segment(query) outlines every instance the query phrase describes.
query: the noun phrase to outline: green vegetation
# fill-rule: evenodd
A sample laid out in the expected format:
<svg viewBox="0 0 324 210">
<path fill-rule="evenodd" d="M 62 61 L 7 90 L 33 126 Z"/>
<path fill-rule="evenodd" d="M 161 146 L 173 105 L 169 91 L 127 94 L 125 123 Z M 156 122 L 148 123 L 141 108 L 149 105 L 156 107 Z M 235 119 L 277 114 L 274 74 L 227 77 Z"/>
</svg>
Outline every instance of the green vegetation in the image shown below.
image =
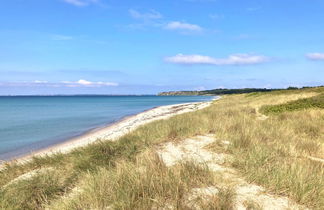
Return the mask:
<svg viewBox="0 0 324 210">
<path fill-rule="evenodd" d="M 269 89 L 263 88 L 265 89 L 255 88 L 245 88 L 243 89 L 217 89 L 201 91 L 179 91 L 163 92 L 158 94 L 161 95 L 201 95 L 216 95 L 233 94 L 252 93 L 255 92 L 270 92 L 274 90 L 275 89 Z"/>
<path fill-rule="evenodd" d="M 161 95 L 207 95 L 224 95 L 235 94 L 254 93 L 275 92 L 281 91 L 285 91 L 290 90 L 290 91 L 295 90 L 303 90 L 311 88 L 309 87 L 304 87 L 300 88 L 294 87 L 289 87 L 286 89 L 276 89 L 256 88 L 252 88 L 232 89 L 218 89 L 199 91 L 179 91 L 163 92 L 158 94 Z"/>
<path fill-rule="evenodd" d="M 178 209 L 186 209 L 186 204 L 183 199 L 190 193 L 191 188 L 196 187 L 204 187 L 215 182 L 214 177 L 207 168 L 203 168 L 200 166 L 187 162 L 171 168 L 167 168 L 154 154 L 147 153 L 144 157 L 140 157 L 134 162 L 120 161 L 113 170 L 101 169 L 93 174 L 88 174 L 82 181 L 80 185 L 84 192 L 71 199 L 60 199 L 55 201 L 50 208 L 59 210 L 66 209 L 104 209 L 112 205 L 116 209 L 150 209 L 160 207 L 174 206 Z M 228 194 L 219 197 L 230 198 Z M 202 202 L 200 206 L 207 205 Z M 230 203 L 231 199 L 226 202 Z M 221 199 L 223 202 L 225 199 Z"/>
<path fill-rule="evenodd" d="M 324 109 L 324 94 L 321 94 L 316 96 L 304 99 L 301 99 L 294 101 L 289 102 L 284 104 L 274 105 L 269 105 L 263 106 L 260 111 L 266 114 L 272 114 L 270 113 L 276 114 L 288 111 L 293 111 L 306 109 L 315 108 L 319 108 Z"/>
<path fill-rule="evenodd" d="M 324 163 L 311 160 L 307 157 L 324 158 L 324 110 L 313 105 L 305 109 L 283 109 L 274 115 L 264 111 L 268 107 L 284 106 L 302 101 L 318 101 L 316 103 L 323 107 L 323 99 L 324 87 L 316 88 L 285 90 L 260 93 L 233 95 L 226 95 L 208 108 L 194 112 L 175 116 L 169 119 L 157 121 L 145 125 L 114 142 L 106 141 L 101 141 L 83 148 L 79 148 L 67 154 L 59 154 L 48 157 L 38 157 L 24 164 L 9 163 L 0 173 L 0 209 L 101 209 L 110 207 L 114 209 L 143 209 L 162 208 L 168 205 L 181 209 L 186 209 L 185 198 L 192 188 L 203 187 L 216 184 L 222 180 L 206 168 L 190 163 L 183 163 L 167 169 L 155 154 L 155 148 L 162 143 L 172 141 L 178 141 L 195 135 L 212 133 L 219 139 L 230 141 L 229 148 L 222 148 L 218 145 L 211 145 L 210 149 L 224 152 L 232 155 L 233 159 L 229 164 L 234 167 L 251 182 L 261 185 L 274 194 L 287 196 L 299 203 L 314 209 L 321 209 L 324 205 Z M 206 203 L 196 201 L 202 209 L 231 209 L 235 196 L 229 187 L 222 190 L 212 199 Z M 260 119 L 261 111 L 270 114 L 267 119 Z M 247 204 L 252 209 L 259 209 L 257 205 L 252 202 Z"/>
</svg>

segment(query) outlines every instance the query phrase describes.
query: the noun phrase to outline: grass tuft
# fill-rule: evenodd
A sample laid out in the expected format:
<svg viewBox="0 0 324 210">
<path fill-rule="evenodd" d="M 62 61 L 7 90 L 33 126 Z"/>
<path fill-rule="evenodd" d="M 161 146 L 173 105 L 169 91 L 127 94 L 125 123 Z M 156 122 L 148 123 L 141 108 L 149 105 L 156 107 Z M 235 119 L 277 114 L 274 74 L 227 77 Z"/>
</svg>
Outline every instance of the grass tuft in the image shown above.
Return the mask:
<svg viewBox="0 0 324 210">
<path fill-rule="evenodd" d="M 81 184 L 83 191 L 73 199 L 66 201 L 58 200 L 52 204 L 51 209 L 104 209 L 108 208 L 117 209 L 156 209 L 171 206 L 180 209 L 185 209 L 187 204 L 186 198 L 192 187 L 203 187 L 214 183 L 214 178 L 212 173 L 206 168 L 196 164 L 187 162 L 178 165 L 171 168 L 167 168 L 158 157 L 151 153 L 147 153 L 137 158 L 135 162 L 123 161 L 118 162 L 113 170 L 101 169 L 94 174 L 89 174 L 83 179 Z"/>
</svg>

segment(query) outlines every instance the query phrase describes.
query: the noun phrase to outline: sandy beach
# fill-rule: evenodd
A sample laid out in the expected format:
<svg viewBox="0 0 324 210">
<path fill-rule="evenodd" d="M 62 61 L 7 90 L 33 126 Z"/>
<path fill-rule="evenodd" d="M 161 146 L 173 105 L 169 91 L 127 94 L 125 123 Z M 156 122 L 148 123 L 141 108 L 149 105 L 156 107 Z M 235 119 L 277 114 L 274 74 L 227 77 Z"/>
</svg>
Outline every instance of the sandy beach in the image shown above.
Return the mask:
<svg viewBox="0 0 324 210">
<path fill-rule="evenodd" d="M 24 156 L 10 161 L 17 161 L 21 163 L 31 160 L 33 156 L 37 156 L 50 155 L 56 153 L 65 153 L 79 147 L 85 146 L 94 142 L 98 140 L 113 141 L 143 125 L 156 120 L 166 119 L 175 115 L 194 111 L 205 108 L 212 104 L 212 100 L 207 102 L 199 102 L 179 104 L 163 106 L 157 107 L 123 119 L 115 123 L 102 128 L 91 131 L 81 136 L 73 138 L 62 143 L 37 151 L 31 153 Z M 6 163 L 4 162 L 0 164 Z"/>
</svg>

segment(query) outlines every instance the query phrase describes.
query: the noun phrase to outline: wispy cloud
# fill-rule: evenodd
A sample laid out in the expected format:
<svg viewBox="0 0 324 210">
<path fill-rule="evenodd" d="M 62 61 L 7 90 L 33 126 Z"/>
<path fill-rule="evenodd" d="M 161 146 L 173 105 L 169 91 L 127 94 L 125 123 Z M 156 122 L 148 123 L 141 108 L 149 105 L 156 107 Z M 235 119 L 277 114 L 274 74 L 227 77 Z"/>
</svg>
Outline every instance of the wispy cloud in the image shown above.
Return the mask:
<svg viewBox="0 0 324 210">
<path fill-rule="evenodd" d="M 318 61 L 319 60 L 323 60 L 324 62 L 324 53 L 309 53 L 305 55 L 307 56 L 306 57 L 311 60 Z"/>
<path fill-rule="evenodd" d="M 73 87 L 84 86 L 92 87 L 109 86 L 116 86 L 120 85 L 118 83 L 110 82 L 100 82 L 102 81 L 96 82 L 89 81 L 87 80 L 81 79 L 79 80 L 74 82 L 68 81 L 63 81 L 60 83 L 65 84 L 69 87 Z"/>
<path fill-rule="evenodd" d="M 158 28 L 162 26 L 161 20 L 163 19 L 163 15 L 157 11 L 152 9 L 146 12 L 141 12 L 137 10 L 133 9 L 129 9 L 128 11 L 131 18 L 135 19 L 136 21 L 136 23 L 134 23 L 127 25 L 127 28 L 134 29 L 144 29 L 148 27 L 158 27 Z"/>
<path fill-rule="evenodd" d="M 129 13 L 131 17 L 135 19 L 149 20 L 160 19 L 164 17 L 158 12 L 154 10 L 150 10 L 149 12 L 143 12 L 143 13 L 138 11 L 134 9 L 129 9 Z"/>
<path fill-rule="evenodd" d="M 173 30 L 188 31 L 192 31 L 199 32 L 203 30 L 204 29 L 200 26 L 195 24 L 193 24 L 177 21 L 173 21 L 166 24 L 164 28 L 168 30 Z"/>
<path fill-rule="evenodd" d="M 183 34 L 187 34 L 200 32 L 204 31 L 202 27 L 196 24 L 193 24 L 181 21 L 168 21 L 164 19 L 163 15 L 159 12 L 155 10 L 152 9 L 146 12 L 141 12 L 137 10 L 133 9 L 129 9 L 128 11 L 130 16 L 138 21 L 137 23 L 128 25 L 128 28 L 137 29 L 143 29 L 147 27 L 154 27 L 172 31 L 177 31 Z"/>
<path fill-rule="evenodd" d="M 209 18 L 213 20 L 218 20 L 223 19 L 226 17 L 223 15 L 215 14 L 211 14 L 210 13 Z"/>
<path fill-rule="evenodd" d="M 181 64 L 192 65 L 203 65 L 201 64 L 210 65 L 248 65 L 264 63 L 269 61 L 270 60 L 268 57 L 261 55 L 239 54 L 237 54 L 231 55 L 226 58 L 216 58 L 208 56 L 202 55 L 187 55 L 180 54 L 171 57 L 167 57 L 166 56 L 165 61 L 169 63 Z"/>
<path fill-rule="evenodd" d="M 67 3 L 78 7 L 82 7 L 87 6 L 91 4 L 98 4 L 99 2 L 99 0 L 62 0 Z"/>
<path fill-rule="evenodd" d="M 4 82 L 0 83 L 0 86 L 19 87 L 98 87 L 119 86 L 119 84 L 114 82 L 107 82 L 97 81 L 97 82 L 81 79 L 77 81 L 69 81 L 55 82 L 51 82 L 44 80 L 35 80 L 30 82 L 26 81 L 20 82 Z"/>
<path fill-rule="evenodd" d="M 33 83 L 40 84 L 45 84 L 49 82 L 45 80 L 36 80 L 34 81 L 33 82 Z"/>
<path fill-rule="evenodd" d="M 52 40 L 59 41 L 66 41 L 71 40 L 74 38 L 71 36 L 69 36 L 56 34 L 51 36 Z"/>
</svg>

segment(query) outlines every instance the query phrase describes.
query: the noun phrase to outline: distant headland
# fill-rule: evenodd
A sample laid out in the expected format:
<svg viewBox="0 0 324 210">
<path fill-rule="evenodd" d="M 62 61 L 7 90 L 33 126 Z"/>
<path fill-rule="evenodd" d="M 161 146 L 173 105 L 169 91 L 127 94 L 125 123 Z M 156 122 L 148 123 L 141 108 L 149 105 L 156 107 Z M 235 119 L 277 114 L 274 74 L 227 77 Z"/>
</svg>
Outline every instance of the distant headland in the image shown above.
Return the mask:
<svg viewBox="0 0 324 210">
<path fill-rule="evenodd" d="M 208 90 L 198 91 L 176 91 L 162 92 L 157 95 L 163 96 L 182 95 L 215 95 L 234 94 L 250 93 L 257 92 L 267 92 L 285 90 L 293 90 L 302 89 L 313 88 L 311 87 L 300 87 L 302 88 L 296 87 L 287 87 L 289 88 L 285 88 L 279 89 L 281 88 L 276 89 L 260 88 L 251 88 L 231 89 L 222 89 L 224 88 Z"/>
</svg>

